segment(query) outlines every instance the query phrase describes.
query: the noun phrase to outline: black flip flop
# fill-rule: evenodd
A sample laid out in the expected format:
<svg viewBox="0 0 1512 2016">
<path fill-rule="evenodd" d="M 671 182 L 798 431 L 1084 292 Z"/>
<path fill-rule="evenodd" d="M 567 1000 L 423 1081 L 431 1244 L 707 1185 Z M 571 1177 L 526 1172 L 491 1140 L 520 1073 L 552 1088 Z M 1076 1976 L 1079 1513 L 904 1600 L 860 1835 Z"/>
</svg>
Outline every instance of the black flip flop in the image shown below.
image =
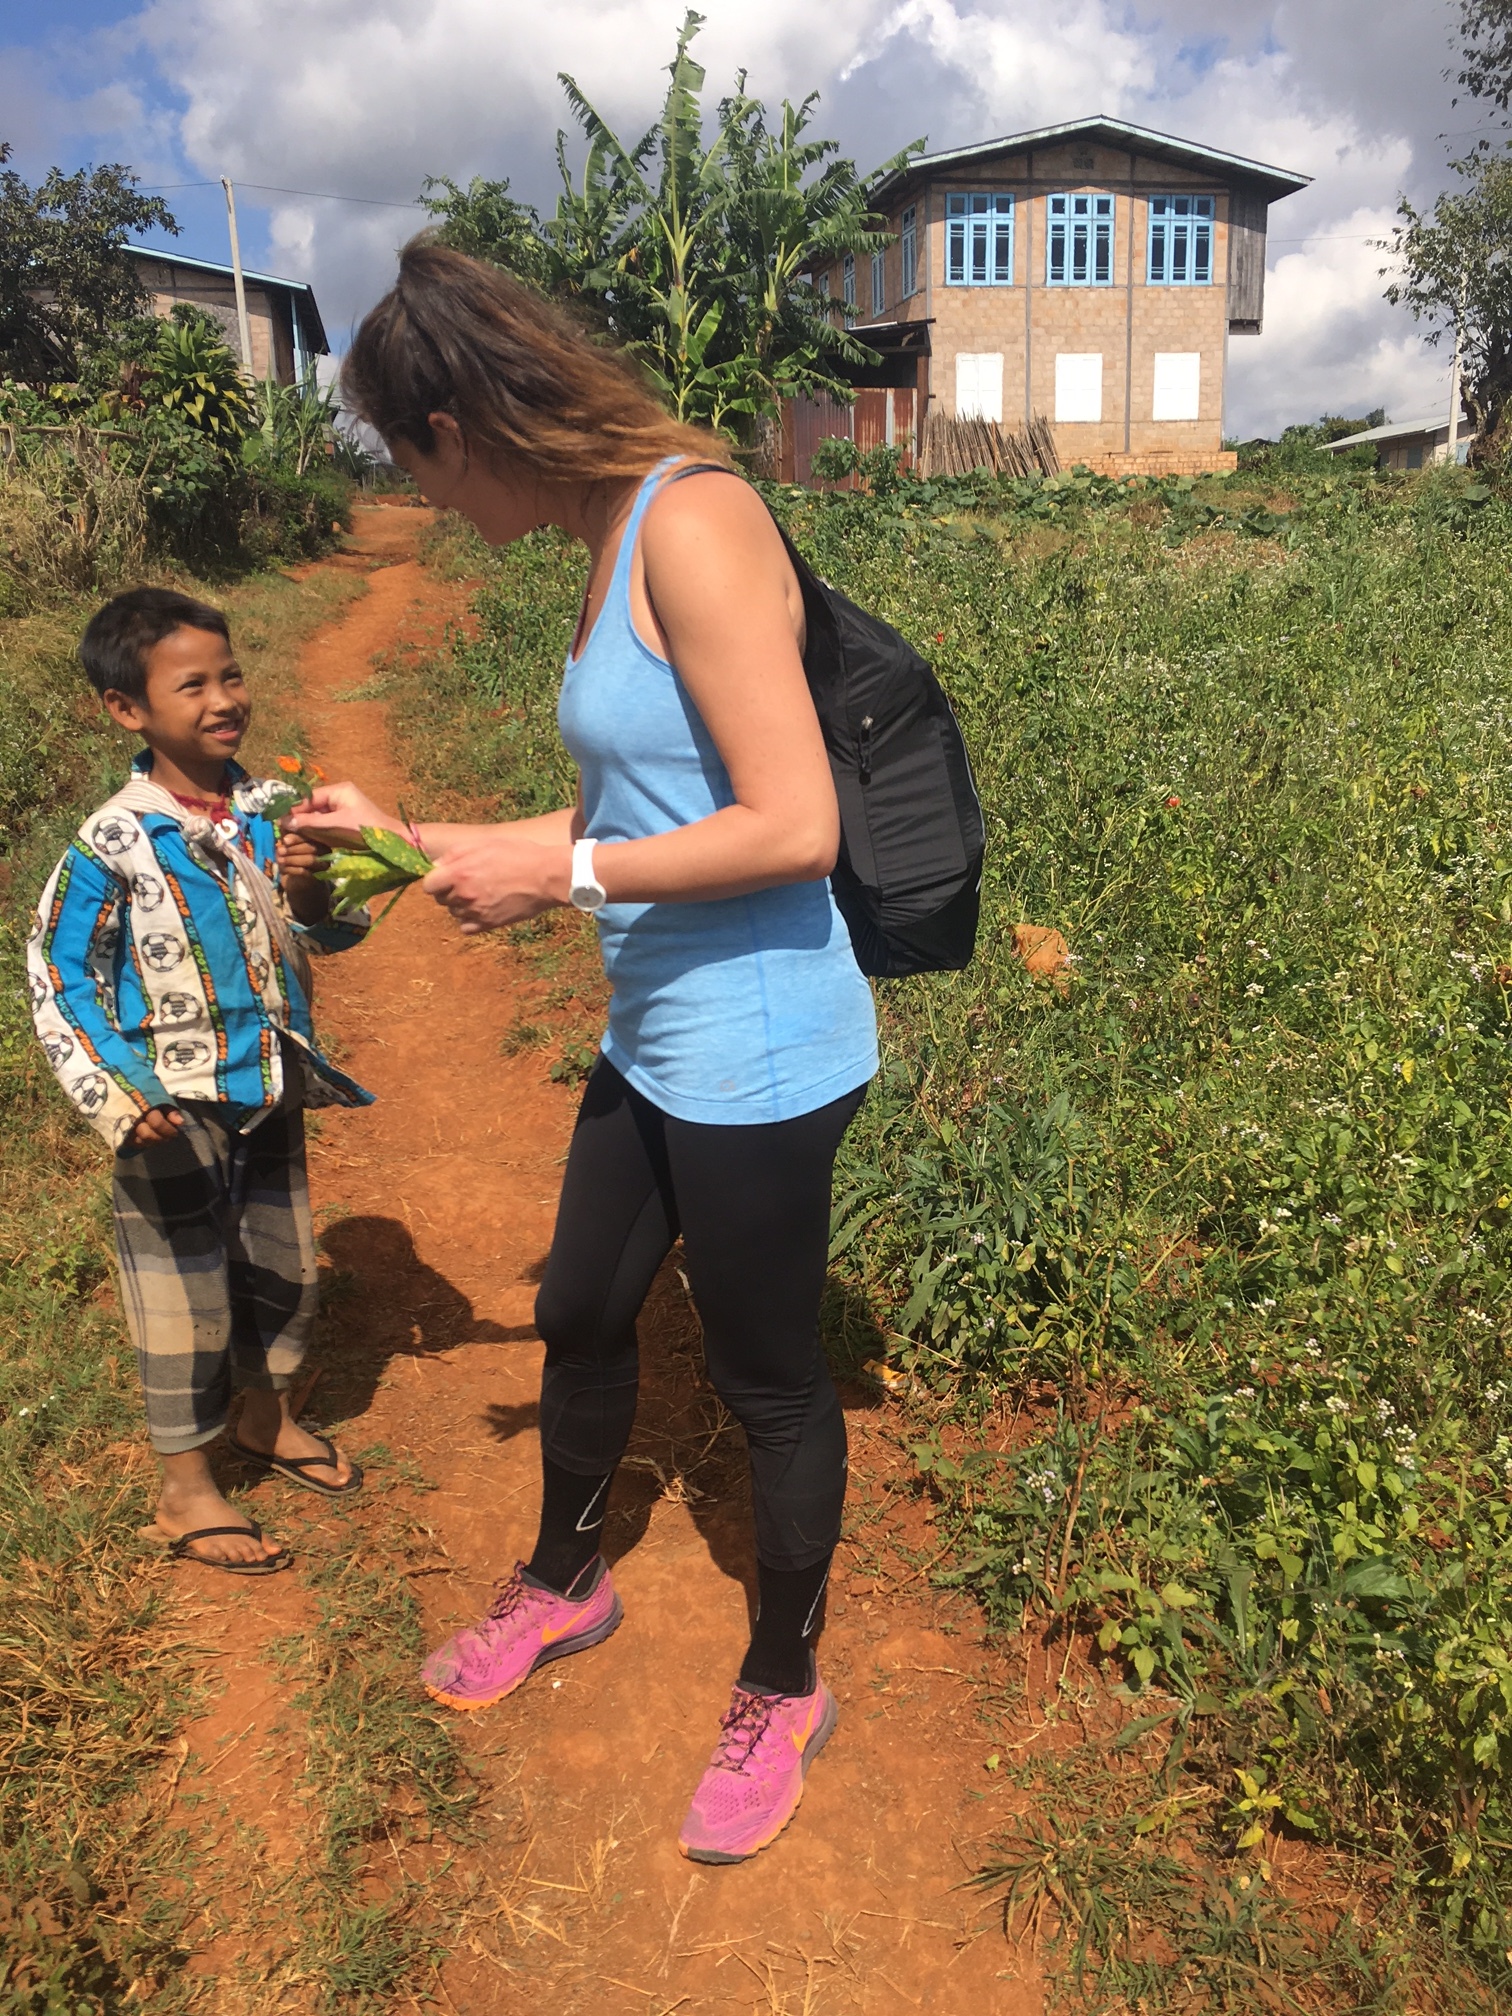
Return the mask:
<svg viewBox="0 0 1512 2016">
<path fill-rule="evenodd" d="M 312 1467 L 334 1467 L 338 1457 L 334 1445 L 324 1437 L 315 1437 L 326 1453 L 322 1456 L 287 1459 L 248 1448 L 231 1435 L 227 1438 L 232 1451 L 243 1459 L 265 1470 L 275 1471 L 291 1481 L 328 1498 L 343 1497 L 354 1494 L 361 1486 L 364 1476 L 360 1466 L 353 1463 L 348 1481 L 341 1485 L 326 1483 L 304 1473 Z"/>
<path fill-rule="evenodd" d="M 190 1562 L 234 1575 L 261 1577 L 279 1572 L 291 1566 L 294 1558 L 287 1548 L 280 1547 L 279 1552 L 260 1561 L 240 1561 L 218 1560 L 191 1551 L 191 1543 L 211 1537 L 247 1534 L 258 1540 L 263 1539 L 262 1528 L 254 1522 L 249 1525 L 221 1526 L 195 1530 L 168 1542 L 165 1550 L 170 1560 Z"/>
</svg>

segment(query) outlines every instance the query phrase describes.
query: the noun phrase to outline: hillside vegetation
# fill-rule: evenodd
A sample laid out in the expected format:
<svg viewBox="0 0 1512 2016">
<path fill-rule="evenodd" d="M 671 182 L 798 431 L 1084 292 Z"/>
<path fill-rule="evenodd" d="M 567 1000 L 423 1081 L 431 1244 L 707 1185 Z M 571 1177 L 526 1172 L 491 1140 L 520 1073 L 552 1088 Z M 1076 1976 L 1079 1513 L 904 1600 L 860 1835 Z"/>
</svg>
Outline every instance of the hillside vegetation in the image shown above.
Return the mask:
<svg viewBox="0 0 1512 2016">
<path fill-rule="evenodd" d="M 938 1496 L 950 1545 L 937 1571 L 972 1588 L 1004 1629 L 1049 1615 L 1132 1697 L 1126 1736 L 1150 1762 L 1141 1804 L 1110 1814 L 1096 1775 L 1066 1783 L 983 1874 L 1014 1913 L 1051 1899 L 1082 1981 L 1149 2006 L 1251 2006 L 1257 1968 L 1283 1973 L 1305 2006 L 1404 2007 L 1399 1946 L 1323 1915 L 1281 1960 L 1261 1905 L 1279 1837 L 1306 1837 L 1373 1894 L 1382 1926 L 1410 1890 L 1423 1906 L 1412 1951 L 1443 1936 L 1493 1994 L 1507 1977 L 1512 1836 L 1512 1377 L 1505 1340 L 1512 1186 L 1507 1035 L 1512 963 L 1511 507 L 1459 471 L 1408 480 L 1300 467 L 1196 484 L 909 482 L 878 468 L 875 494 L 772 492 L 772 503 L 828 579 L 895 622 L 932 656 L 967 728 L 988 817 L 989 857 L 978 957 L 969 972 L 880 987 L 886 1064 L 844 1156 L 835 1219 L 835 1349 L 849 1365 L 884 1350 L 904 1387 L 921 1487 Z M 435 785 L 491 790 L 507 812 L 562 802 L 570 777 L 554 728 L 555 687 L 580 588 L 579 554 L 546 533 L 488 561 L 478 637 L 409 678 Z M 1074 953 L 1065 987 L 1030 978 L 1011 950 L 1019 921 L 1060 928 Z"/>
</svg>

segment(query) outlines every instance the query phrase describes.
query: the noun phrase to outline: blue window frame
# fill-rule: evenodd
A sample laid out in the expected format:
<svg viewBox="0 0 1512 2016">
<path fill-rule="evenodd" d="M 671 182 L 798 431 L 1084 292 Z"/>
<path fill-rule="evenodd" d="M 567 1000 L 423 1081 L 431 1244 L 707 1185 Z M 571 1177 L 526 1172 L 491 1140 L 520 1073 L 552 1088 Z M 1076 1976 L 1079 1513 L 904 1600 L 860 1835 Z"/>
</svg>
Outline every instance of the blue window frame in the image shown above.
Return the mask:
<svg viewBox="0 0 1512 2016">
<path fill-rule="evenodd" d="M 917 215 L 915 206 L 910 206 L 902 212 L 900 241 L 901 263 L 901 298 L 907 300 L 917 291 L 918 273 Z"/>
<path fill-rule="evenodd" d="M 1047 197 L 1046 284 L 1052 286 L 1113 284 L 1115 200 L 1111 194 L 1065 193 Z"/>
<path fill-rule="evenodd" d="M 946 281 L 948 285 L 986 286 L 1008 286 L 1013 284 L 1014 257 L 1014 197 L 1006 193 L 960 193 L 946 196 Z"/>
<path fill-rule="evenodd" d="M 1152 196 L 1149 200 L 1147 279 L 1149 285 L 1210 285 L 1212 280 L 1212 249 L 1215 200 L 1212 195 L 1167 195 Z"/>
<path fill-rule="evenodd" d="M 878 250 L 871 255 L 871 314 L 873 319 L 881 319 L 886 308 L 885 271 L 885 254 Z"/>
<path fill-rule="evenodd" d="M 855 323 L 856 294 L 856 266 L 854 254 L 847 252 L 844 256 L 842 271 L 842 296 L 844 307 L 844 322 L 847 329 Z"/>
</svg>

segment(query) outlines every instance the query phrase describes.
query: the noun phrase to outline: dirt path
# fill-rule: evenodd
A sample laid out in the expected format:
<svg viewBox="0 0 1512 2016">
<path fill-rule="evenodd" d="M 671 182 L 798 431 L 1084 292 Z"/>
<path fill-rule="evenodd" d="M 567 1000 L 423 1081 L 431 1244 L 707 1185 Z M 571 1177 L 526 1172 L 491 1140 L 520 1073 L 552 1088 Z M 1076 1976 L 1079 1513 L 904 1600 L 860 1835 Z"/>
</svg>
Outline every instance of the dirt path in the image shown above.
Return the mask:
<svg viewBox="0 0 1512 2016">
<path fill-rule="evenodd" d="M 841 1553 L 822 1657 L 842 1718 L 793 1826 L 774 1848 L 738 1870 L 697 1870 L 677 1855 L 676 1830 L 708 1753 L 745 1640 L 753 1564 L 740 1442 L 701 1380 L 696 1320 L 670 1264 L 641 1323 L 647 1376 L 638 1432 L 606 1528 L 627 1621 L 606 1646 L 550 1670 L 460 1732 L 482 1782 L 483 1845 L 461 1852 L 460 1886 L 472 1894 L 440 1979 L 440 2002 L 462 2016 L 496 2012 L 763 2011 L 767 2016 L 920 2010 L 1029 2016 L 1041 2007 L 1033 1971 L 962 1882 L 1012 1802 L 1003 1778 L 983 1769 L 989 1752 L 1056 1741 L 1056 1724 L 1025 1719 L 1025 1682 L 983 1647 L 973 1607 L 933 1594 L 888 1543 L 926 1549 L 931 1531 L 904 1485 L 894 1419 L 866 1393 L 845 1394 L 852 1441 L 851 1535 Z M 443 1570 L 416 1579 L 432 1640 L 481 1611 L 493 1580 L 530 1549 L 537 1498 L 539 1345 L 531 1321 L 576 1095 L 546 1076 L 551 1050 L 501 1055 L 504 1034 L 523 1017 L 550 1020 L 540 973 L 498 941 L 463 941 L 443 913 L 413 894 L 366 947 L 321 969 L 320 1020 L 348 1068 L 381 1096 L 372 1112 L 324 1117 L 311 1162 L 324 1255 L 342 1278 L 327 1317 L 334 1355 L 318 1408 L 355 1448 L 380 1441 L 435 1483 L 422 1508 Z M 346 698 L 370 680 L 372 654 L 437 633 L 465 598 L 427 576 L 412 557 L 423 514 L 373 506 L 358 513 L 354 564 L 373 567 L 367 595 L 307 647 L 302 714 L 318 761 L 392 803 L 404 790 L 380 700 Z M 300 1728 L 265 1654 L 271 1639 L 312 1625 L 312 1595 L 292 1576 L 212 1595 L 199 1622 L 219 1635 L 226 1692 L 188 1740 L 211 1790 L 237 1783 L 237 1755 L 262 1765 L 237 1789 L 238 1817 L 263 1830 L 273 1862 L 289 1866 L 302 1822 L 289 1800 Z M 270 1524 L 283 1500 L 257 1495 Z"/>
</svg>

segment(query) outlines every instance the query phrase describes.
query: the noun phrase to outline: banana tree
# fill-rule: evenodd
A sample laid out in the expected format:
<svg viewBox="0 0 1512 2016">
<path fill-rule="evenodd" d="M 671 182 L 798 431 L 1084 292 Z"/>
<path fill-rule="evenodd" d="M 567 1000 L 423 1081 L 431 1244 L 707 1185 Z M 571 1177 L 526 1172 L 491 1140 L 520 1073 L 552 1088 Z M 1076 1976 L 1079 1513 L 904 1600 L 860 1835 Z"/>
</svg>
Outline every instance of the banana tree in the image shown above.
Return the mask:
<svg viewBox="0 0 1512 2016">
<path fill-rule="evenodd" d="M 838 324 L 804 276 L 811 258 L 869 254 L 889 242 L 868 206 L 866 184 L 833 143 L 806 136 L 818 95 L 783 107 L 772 125 L 740 74 L 706 146 L 701 101 L 706 73 L 689 52 L 704 17 L 689 9 L 680 31 L 660 117 L 636 142 L 624 144 L 569 74 L 560 79 L 587 150 L 576 179 L 568 164 L 566 135 L 556 137 L 561 188 L 554 214 L 540 225 L 507 195 L 507 184 L 474 182 L 466 191 L 443 179 L 428 179 L 425 199 L 449 243 L 494 259 L 551 293 L 571 299 L 640 359 L 677 416 L 750 437 L 785 395 L 821 391 L 846 400 L 852 395 L 839 366 L 869 361 L 874 353 Z M 887 173 L 924 144 L 918 142 L 878 170 Z"/>
<path fill-rule="evenodd" d="M 832 142 L 804 138 L 818 94 L 795 106 L 785 101 L 774 130 L 740 74 L 734 93 L 720 103 L 714 139 L 705 147 L 700 99 L 706 73 L 689 52 L 704 18 L 690 9 L 681 28 L 660 119 L 633 147 L 624 145 L 569 75 L 560 80 L 588 145 L 580 184 L 566 170 L 564 138 L 557 139 L 564 184 L 555 215 L 544 225 L 564 288 L 596 303 L 607 326 L 638 353 L 677 416 L 746 435 L 790 393 L 824 391 L 846 400 L 852 395 L 837 365 L 870 360 L 873 353 L 833 321 L 802 272 L 814 255 L 868 254 L 889 242 L 868 209 L 865 183 Z M 924 144 L 917 141 L 877 172 L 885 174 Z"/>
</svg>

